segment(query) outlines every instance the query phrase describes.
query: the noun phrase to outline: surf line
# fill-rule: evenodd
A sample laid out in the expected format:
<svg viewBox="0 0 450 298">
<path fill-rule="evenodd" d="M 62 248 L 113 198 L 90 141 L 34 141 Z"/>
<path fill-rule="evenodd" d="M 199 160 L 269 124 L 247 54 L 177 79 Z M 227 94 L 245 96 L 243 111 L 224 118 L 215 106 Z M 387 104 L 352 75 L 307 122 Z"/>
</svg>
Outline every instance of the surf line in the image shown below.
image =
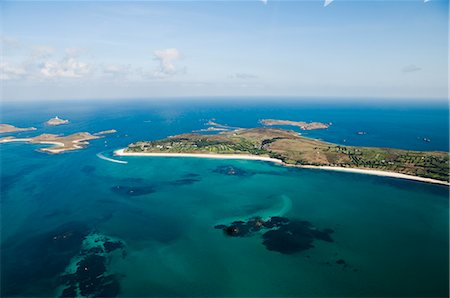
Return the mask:
<svg viewBox="0 0 450 298">
<path fill-rule="evenodd" d="M 98 153 L 95 155 L 101 159 L 116 163 L 125 164 L 129 163 L 127 161 L 115 160 L 116 159 L 109 158 L 105 156 L 101 153 Z"/>
</svg>

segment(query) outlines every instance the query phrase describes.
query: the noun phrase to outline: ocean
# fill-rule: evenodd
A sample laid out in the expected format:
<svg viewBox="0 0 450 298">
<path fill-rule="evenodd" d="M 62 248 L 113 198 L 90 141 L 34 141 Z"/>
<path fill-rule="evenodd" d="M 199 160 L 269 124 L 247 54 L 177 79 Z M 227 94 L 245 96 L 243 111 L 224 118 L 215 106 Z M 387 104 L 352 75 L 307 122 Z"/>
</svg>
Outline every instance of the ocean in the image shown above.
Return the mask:
<svg viewBox="0 0 450 298">
<path fill-rule="evenodd" d="M 355 101 L 341 102 L 322 100 L 295 101 L 275 98 L 262 100 L 233 98 L 227 101 L 223 99 L 165 101 L 161 100 L 79 101 L 20 103 L 2 103 L 1 122 L 21 127 L 35 126 L 38 130 L 8 134 L 23 137 L 46 133 L 96 132 L 115 128 L 118 132 L 90 142 L 89 146 L 82 150 L 56 155 L 41 153 L 36 150 L 47 145 L 16 143 L 1 144 L 1 297 L 15 296 L 64 297 L 80 296 L 157 297 L 165 296 L 210 297 L 402 296 L 443 297 L 449 295 L 449 187 L 384 177 L 306 169 L 289 168 L 261 161 L 147 157 L 113 157 L 113 151 L 138 140 L 152 140 L 205 128 L 209 120 L 235 127 L 256 127 L 260 119 L 268 118 L 333 123 L 328 130 L 298 131 L 304 136 L 347 145 L 389 147 L 406 149 L 449 151 L 448 104 L 367 103 Z M 71 122 L 67 125 L 49 127 L 42 124 L 56 115 Z M 237 222 L 243 235 L 231 237 L 221 229 Z M 256 229 L 255 218 L 265 223 Z M 98 156 L 124 161 L 120 164 Z"/>
</svg>

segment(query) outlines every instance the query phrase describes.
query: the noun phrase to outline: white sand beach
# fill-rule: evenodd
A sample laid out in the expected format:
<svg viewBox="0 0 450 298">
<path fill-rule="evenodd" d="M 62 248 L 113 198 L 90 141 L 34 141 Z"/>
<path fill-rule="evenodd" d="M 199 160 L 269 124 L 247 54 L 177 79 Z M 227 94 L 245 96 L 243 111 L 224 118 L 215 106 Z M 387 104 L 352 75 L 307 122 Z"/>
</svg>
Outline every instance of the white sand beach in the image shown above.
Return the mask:
<svg viewBox="0 0 450 298">
<path fill-rule="evenodd" d="M 421 177 L 410 175 L 392 172 L 376 170 L 367 169 L 351 168 L 336 167 L 326 166 L 311 166 L 306 165 L 298 167 L 310 169 L 327 170 L 345 172 L 363 174 L 374 175 L 378 176 L 391 177 L 400 179 L 404 179 L 418 181 L 428 183 L 450 186 L 449 182 L 438 180 L 430 178 Z"/>
<path fill-rule="evenodd" d="M 265 161 L 278 163 L 283 164 L 281 160 L 273 158 L 246 154 L 218 154 L 184 153 L 140 153 L 124 152 L 125 149 L 121 149 L 114 151 L 114 155 L 119 156 L 133 156 L 168 157 L 184 157 L 201 158 L 224 159 L 235 159 L 256 160 Z"/>
<path fill-rule="evenodd" d="M 286 166 L 296 167 L 310 169 L 325 170 L 345 172 L 351 173 L 372 175 L 402 179 L 411 180 L 428 183 L 450 186 L 449 182 L 433 179 L 398 173 L 385 171 L 366 169 L 323 166 L 301 165 L 286 164 L 281 160 L 268 157 L 244 154 L 207 154 L 185 153 L 138 153 L 124 152 L 125 149 L 120 149 L 113 152 L 115 156 L 138 156 L 161 157 L 183 157 L 202 158 L 225 159 L 236 159 L 255 160 L 272 162 Z"/>
</svg>

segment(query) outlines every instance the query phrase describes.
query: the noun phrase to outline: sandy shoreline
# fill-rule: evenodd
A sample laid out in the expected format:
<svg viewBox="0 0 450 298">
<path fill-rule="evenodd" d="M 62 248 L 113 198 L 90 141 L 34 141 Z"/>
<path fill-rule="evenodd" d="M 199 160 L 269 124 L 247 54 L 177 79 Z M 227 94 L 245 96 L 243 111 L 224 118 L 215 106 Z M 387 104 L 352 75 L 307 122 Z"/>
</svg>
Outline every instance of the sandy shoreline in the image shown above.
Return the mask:
<svg viewBox="0 0 450 298">
<path fill-rule="evenodd" d="M 433 179 L 398 173 L 385 171 L 364 169 L 326 166 L 295 165 L 285 163 L 281 160 L 273 158 L 246 154 L 206 154 L 184 153 L 134 153 L 124 152 L 124 149 L 120 149 L 113 152 L 115 156 L 139 156 L 162 157 L 186 157 L 201 158 L 224 159 L 236 159 L 255 160 L 272 162 L 286 166 L 296 167 L 309 169 L 326 170 L 345 172 L 352 173 L 372 175 L 417 181 L 422 182 L 450 186 L 449 182 Z"/>
<path fill-rule="evenodd" d="M 34 140 L 31 138 L 19 138 L 15 139 L 6 139 L 0 140 L 0 143 L 19 142 L 31 142 Z M 60 146 L 64 146 L 64 143 L 55 141 L 39 141 L 34 143 L 41 144 L 50 144 Z"/>
<path fill-rule="evenodd" d="M 121 149 L 114 151 L 114 155 L 119 156 L 142 156 L 165 157 L 186 157 L 201 158 L 224 159 L 235 159 L 256 160 L 273 162 L 283 164 L 281 160 L 273 158 L 246 154 L 205 154 L 197 153 L 199 154 L 193 153 L 136 153 L 124 152 L 124 149 Z"/>
</svg>

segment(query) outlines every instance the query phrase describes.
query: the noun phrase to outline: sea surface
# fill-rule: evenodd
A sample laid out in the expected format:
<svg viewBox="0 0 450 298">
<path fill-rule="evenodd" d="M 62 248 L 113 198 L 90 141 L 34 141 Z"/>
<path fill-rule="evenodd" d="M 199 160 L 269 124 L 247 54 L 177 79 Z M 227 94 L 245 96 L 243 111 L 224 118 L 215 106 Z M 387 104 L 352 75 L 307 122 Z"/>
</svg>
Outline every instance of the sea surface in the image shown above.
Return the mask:
<svg viewBox="0 0 450 298">
<path fill-rule="evenodd" d="M 113 157 L 112 151 L 139 140 L 150 140 L 206 128 L 209 120 L 235 127 L 257 127 L 262 118 L 331 122 L 330 129 L 304 132 L 292 127 L 303 135 L 345 145 L 390 147 L 407 149 L 449 151 L 448 104 L 391 102 L 362 103 L 356 100 L 342 103 L 324 100 L 295 101 L 279 99 L 251 100 L 234 98 L 227 101 L 221 99 L 164 101 L 160 100 L 86 101 L 3 103 L 1 107 L 1 122 L 21 127 L 35 126 L 38 130 L 3 135 L 25 137 L 45 133 L 67 134 L 83 131 L 92 133 L 115 128 L 118 132 L 90 142 L 84 150 L 56 155 L 41 153 L 38 149 L 47 146 L 18 143 L 0 144 L 1 165 L 1 296 L 37 296 L 44 297 L 73 296 L 142 297 L 183 296 L 187 297 L 352 296 L 449 296 L 449 191 L 447 187 L 385 177 L 305 169 L 296 169 L 259 161 L 148 157 Z M 70 120 L 70 124 L 52 127 L 42 124 L 55 115 Z M 122 161 L 118 163 L 101 157 Z"/>
</svg>

